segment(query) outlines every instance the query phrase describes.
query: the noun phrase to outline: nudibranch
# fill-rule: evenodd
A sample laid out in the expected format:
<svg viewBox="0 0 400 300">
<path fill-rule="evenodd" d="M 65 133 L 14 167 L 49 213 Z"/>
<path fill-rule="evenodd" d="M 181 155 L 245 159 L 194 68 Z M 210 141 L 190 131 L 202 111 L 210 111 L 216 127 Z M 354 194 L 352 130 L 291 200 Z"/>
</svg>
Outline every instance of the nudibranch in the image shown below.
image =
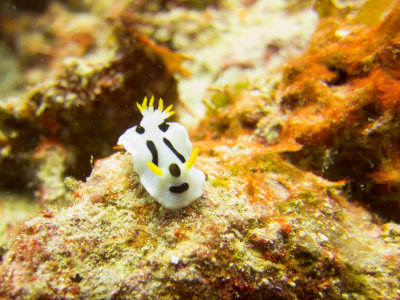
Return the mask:
<svg viewBox="0 0 400 300">
<path fill-rule="evenodd" d="M 146 96 L 142 104 L 136 103 L 143 117 L 140 124 L 129 129 L 119 138 L 118 144 L 123 146 L 132 155 L 134 170 L 138 173 L 141 183 L 150 195 L 165 208 L 172 209 L 177 209 L 185 207 L 201 196 L 205 181 L 205 177 L 204 173 L 193 166 L 198 154 L 198 148 L 193 150 L 186 128 L 180 124 L 175 122 L 166 122 L 166 119 L 172 116 L 176 112 L 172 111 L 172 104 L 163 111 L 163 102 L 161 97 L 158 104 L 158 108 L 153 107 L 154 101 L 154 97 L 151 98 L 148 104 Z"/>
</svg>

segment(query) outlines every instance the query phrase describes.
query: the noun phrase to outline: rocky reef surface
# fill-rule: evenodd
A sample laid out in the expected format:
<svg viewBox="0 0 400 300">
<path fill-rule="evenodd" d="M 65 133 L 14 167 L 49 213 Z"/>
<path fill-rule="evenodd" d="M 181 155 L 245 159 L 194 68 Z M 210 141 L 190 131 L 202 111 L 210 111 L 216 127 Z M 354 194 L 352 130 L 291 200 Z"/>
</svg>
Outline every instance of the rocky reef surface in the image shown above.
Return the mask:
<svg viewBox="0 0 400 300">
<path fill-rule="evenodd" d="M 299 298 L 391 298 L 399 292 L 398 259 L 399 252 L 395 244 L 387 243 L 394 231 L 387 230 L 387 236 L 383 235 L 384 229 L 369 222 L 371 217 L 367 212 L 348 203 L 335 192 L 337 184 L 326 181 L 310 173 L 306 174 L 284 161 L 276 154 L 277 150 L 252 144 L 247 141 L 235 141 L 231 149 L 224 143 L 205 149 L 202 144 L 198 166 L 209 176 L 203 196 L 187 208 L 176 211 L 166 210 L 153 200 L 142 187 L 132 167 L 130 154 L 120 153 L 96 161 L 92 175 L 83 183 L 68 178 L 67 183 L 74 193 L 74 203 L 60 212 L 46 211 L 40 216 L 25 222 L 3 255 L 0 271 L 0 295 L 28 299 L 46 298 L 57 299 L 94 298 L 99 299 L 134 298 L 183 298 L 190 299 L 219 298 L 224 299 L 269 297 L 286 299 Z"/>
<path fill-rule="evenodd" d="M 282 138 L 295 140 L 304 146 L 302 150 L 289 156 L 292 162 L 331 180 L 347 179 L 348 194 L 350 198 L 365 203 L 380 216 L 400 222 L 400 150 L 400 130 L 399 123 L 400 103 L 398 50 L 400 39 L 397 29 L 400 21 L 400 4 L 391 0 L 376 6 L 367 0 L 356 16 L 346 19 L 337 12 L 322 19 L 310 42 L 309 48 L 303 55 L 290 61 L 284 71 L 281 107 L 287 117 L 287 122 L 283 125 Z"/>
<path fill-rule="evenodd" d="M 399 133 L 399 110 L 397 61 L 399 2 L 386 0 L 375 6 L 373 1 L 284 1 L 125 1 L 65 2 L 41 1 L 39 6 L 3 1 L 0 24 L 0 52 L 7 56 L 7 78 L 0 86 L 0 187 L 3 192 L 0 196 L 0 298 L 35 299 L 267 299 L 396 299 L 400 297 L 400 251 L 398 151 Z M 173 211 L 163 208 L 143 189 L 133 168 L 130 154 L 114 147 L 119 134 L 139 120 L 135 102 L 153 94 L 177 105 L 179 119 L 192 127 L 191 139 L 200 150 L 196 165 L 208 176 L 203 196 L 184 209 Z M 19 218 L 10 219 L 17 208 L 24 212 Z M 28 220 L 16 226 L 17 219 L 32 217 Z"/>
</svg>

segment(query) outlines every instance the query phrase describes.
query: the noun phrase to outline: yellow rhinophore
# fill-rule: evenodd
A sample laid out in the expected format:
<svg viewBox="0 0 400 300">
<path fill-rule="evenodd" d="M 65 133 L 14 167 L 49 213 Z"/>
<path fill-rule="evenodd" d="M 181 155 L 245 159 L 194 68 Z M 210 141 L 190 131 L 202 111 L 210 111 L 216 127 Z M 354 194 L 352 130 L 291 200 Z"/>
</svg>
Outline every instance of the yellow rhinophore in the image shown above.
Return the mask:
<svg viewBox="0 0 400 300">
<path fill-rule="evenodd" d="M 147 97 L 145 97 L 143 102 L 142 105 L 143 110 L 146 110 L 147 108 Z"/>
<path fill-rule="evenodd" d="M 190 170 L 194 164 L 196 160 L 198 155 L 199 149 L 197 146 L 192 152 L 188 160 L 185 164 L 187 170 Z"/>
<path fill-rule="evenodd" d="M 161 169 L 153 163 L 149 161 L 147 161 L 147 165 L 151 172 L 152 171 L 155 175 L 162 176 L 163 174 L 163 173 L 162 169 Z"/>
</svg>

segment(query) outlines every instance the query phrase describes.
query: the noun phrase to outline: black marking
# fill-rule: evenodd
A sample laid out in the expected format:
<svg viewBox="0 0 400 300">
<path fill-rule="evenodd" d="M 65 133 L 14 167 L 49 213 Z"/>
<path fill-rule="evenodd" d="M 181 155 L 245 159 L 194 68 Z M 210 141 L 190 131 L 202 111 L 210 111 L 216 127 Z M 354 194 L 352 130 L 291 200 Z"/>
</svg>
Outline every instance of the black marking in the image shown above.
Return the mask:
<svg viewBox="0 0 400 300">
<path fill-rule="evenodd" d="M 169 126 L 169 124 L 168 124 L 164 122 L 165 123 L 163 123 L 158 126 L 161 131 L 166 132 L 168 130 Z"/>
<path fill-rule="evenodd" d="M 71 281 L 76 282 L 74 283 L 78 283 L 81 282 L 84 278 L 78 273 L 74 274 L 76 275 L 70 277 Z"/>
<path fill-rule="evenodd" d="M 179 167 L 176 163 L 174 163 L 169 166 L 169 171 L 171 175 L 175 177 L 179 177 L 181 175 L 181 171 Z"/>
<path fill-rule="evenodd" d="M 152 161 L 157 167 L 158 165 L 158 154 L 157 150 L 153 141 L 149 140 L 147 140 L 146 143 L 147 147 L 151 153 L 152 155 Z"/>
<path fill-rule="evenodd" d="M 137 124 L 136 131 L 137 133 L 142 134 L 145 132 L 144 126 L 143 128 L 140 124 L 138 126 Z"/>
<path fill-rule="evenodd" d="M 169 147 L 172 152 L 173 152 L 182 163 L 185 163 L 186 161 L 186 160 L 182 154 L 181 154 L 177 151 L 169 140 L 165 138 L 163 138 L 164 143 Z"/>
<path fill-rule="evenodd" d="M 173 186 L 169 187 L 169 191 L 173 193 L 182 193 L 188 190 L 189 188 L 189 187 L 188 183 L 184 183 L 178 186 Z"/>
</svg>

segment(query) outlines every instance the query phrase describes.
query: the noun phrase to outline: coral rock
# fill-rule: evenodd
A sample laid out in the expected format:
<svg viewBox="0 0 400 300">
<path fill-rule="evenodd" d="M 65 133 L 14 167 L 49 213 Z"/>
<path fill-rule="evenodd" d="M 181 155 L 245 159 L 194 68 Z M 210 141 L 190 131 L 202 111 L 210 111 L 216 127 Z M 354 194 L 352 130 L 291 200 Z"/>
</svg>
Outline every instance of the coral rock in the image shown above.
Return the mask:
<svg viewBox="0 0 400 300">
<path fill-rule="evenodd" d="M 165 209 L 146 193 L 132 167 L 130 153 L 119 153 L 96 161 L 93 172 L 85 183 L 68 179 L 68 185 L 73 189 L 74 203 L 59 212 L 46 213 L 25 223 L 1 254 L 0 277 L 0 296 L 21 299 L 49 298 L 54 299 L 137 297 L 205 299 L 203 298 L 259 298 L 278 297 L 282 299 L 326 297 L 335 298 L 365 296 L 369 298 L 392 298 L 399 295 L 399 280 L 391 273 L 399 268 L 394 245 L 385 243 L 386 237 L 379 234 L 385 230 L 367 223 L 370 217 L 364 210 L 352 206 L 335 193 L 335 185 L 311 174 L 306 174 L 284 162 L 272 149 L 255 144 L 247 144 L 238 140 L 233 150 L 216 144 L 211 157 L 203 146 L 208 142 L 199 143 L 201 154 L 198 159 L 198 165 L 208 176 L 203 196 L 184 209 L 173 211 Z M 348 206 L 346 211 L 340 205 Z"/>
</svg>

